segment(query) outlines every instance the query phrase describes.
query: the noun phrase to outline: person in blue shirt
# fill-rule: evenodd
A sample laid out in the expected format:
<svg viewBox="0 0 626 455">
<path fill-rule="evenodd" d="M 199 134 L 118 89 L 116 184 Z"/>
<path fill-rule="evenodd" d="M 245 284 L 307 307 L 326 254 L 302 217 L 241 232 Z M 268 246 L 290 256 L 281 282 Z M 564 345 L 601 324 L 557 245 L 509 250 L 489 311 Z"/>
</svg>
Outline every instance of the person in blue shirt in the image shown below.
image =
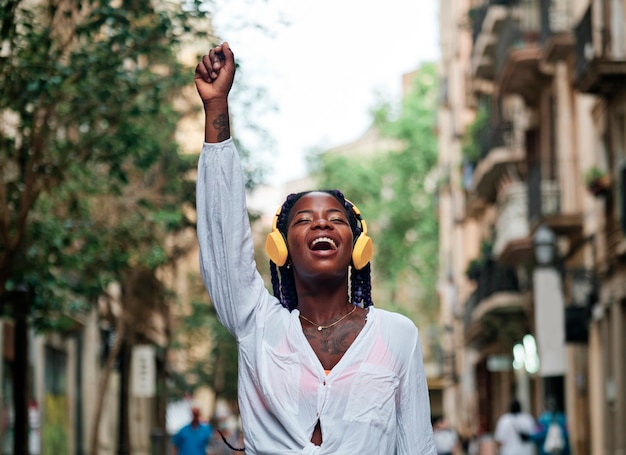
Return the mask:
<svg viewBox="0 0 626 455">
<path fill-rule="evenodd" d="M 172 438 L 174 455 L 206 455 L 206 449 L 213 430 L 212 425 L 200 422 L 200 409 L 194 406 L 191 411 L 192 415 L 192 421 L 188 424 L 182 427 Z"/>
<path fill-rule="evenodd" d="M 565 414 L 559 411 L 556 399 L 549 397 L 547 401 L 546 410 L 538 417 L 538 431 L 530 436 L 537 446 L 538 451 L 538 455 L 570 455 L 569 433 L 567 426 Z M 545 444 L 548 436 L 550 425 L 555 422 L 559 429 L 559 433 L 556 439 L 561 442 L 556 444 L 552 444 L 552 449 Z"/>
</svg>

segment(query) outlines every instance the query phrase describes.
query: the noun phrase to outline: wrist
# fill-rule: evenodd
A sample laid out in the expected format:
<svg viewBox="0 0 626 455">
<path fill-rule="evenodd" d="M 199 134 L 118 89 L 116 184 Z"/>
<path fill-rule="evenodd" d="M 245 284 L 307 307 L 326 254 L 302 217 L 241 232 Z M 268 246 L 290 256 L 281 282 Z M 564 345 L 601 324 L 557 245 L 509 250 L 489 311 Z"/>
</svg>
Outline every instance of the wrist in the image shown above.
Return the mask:
<svg viewBox="0 0 626 455">
<path fill-rule="evenodd" d="M 218 111 L 222 111 L 226 109 L 227 111 L 228 103 L 228 96 L 218 97 L 214 97 L 203 101 L 203 105 L 205 112 Z"/>
</svg>

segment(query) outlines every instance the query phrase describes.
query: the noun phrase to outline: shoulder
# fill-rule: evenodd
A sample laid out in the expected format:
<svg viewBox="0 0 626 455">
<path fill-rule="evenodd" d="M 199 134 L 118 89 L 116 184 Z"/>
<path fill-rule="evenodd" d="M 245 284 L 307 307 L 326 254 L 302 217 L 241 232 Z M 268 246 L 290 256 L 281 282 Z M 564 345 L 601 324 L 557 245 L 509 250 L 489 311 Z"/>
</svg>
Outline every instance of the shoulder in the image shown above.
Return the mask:
<svg viewBox="0 0 626 455">
<path fill-rule="evenodd" d="M 183 426 L 175 433 L 176 436 L 181 435 L 185 433 L 189 430 L 189 424 L 187 424 Z"/>
<path fill-rule="evenodd" d="M 399 313 L 377 308 L 369 308 L 372 312 L 379 329 L 381 336 L 385 337 L 391 343 L 395 341 L 404 346 L 408 346 L 419 342 L 419 335 L 418 328 L 412 320 L 406 316 Z"/>
<path fill-rule="evenodd" d="M 507 421 L 512 419 L 513 416 L 509 413 L 504 413 L 506 414 L 502 414 L 498 420 L 498 422 L 503 423 Z"/>
<path fill-rule="evenodd" d="M 372 308 L 369 310 L 375 312 L 375 316 L 379 322 L 383 327 L 411 332 L 417 334 L 418 330 L 416 325 L 411 319 L 404 315 L 399 313 L 379 308 Z"/>
</svg>

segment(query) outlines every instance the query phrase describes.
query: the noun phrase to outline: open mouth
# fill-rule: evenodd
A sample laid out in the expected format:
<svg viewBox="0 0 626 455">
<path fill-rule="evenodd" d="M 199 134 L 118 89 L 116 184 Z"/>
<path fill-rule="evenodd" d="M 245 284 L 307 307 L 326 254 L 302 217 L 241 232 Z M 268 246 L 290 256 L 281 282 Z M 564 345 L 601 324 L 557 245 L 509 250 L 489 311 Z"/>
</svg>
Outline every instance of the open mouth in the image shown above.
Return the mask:
<svg viewBox="0 0 626 455">
<path fill-rule="evenodd" d="M 319 237 L 314 240 L 310 245 L 310 249 L 317 251 L 332 250 L 336 250 L 337 248 L 335 241 L 328 237 Z"/>
</svg>

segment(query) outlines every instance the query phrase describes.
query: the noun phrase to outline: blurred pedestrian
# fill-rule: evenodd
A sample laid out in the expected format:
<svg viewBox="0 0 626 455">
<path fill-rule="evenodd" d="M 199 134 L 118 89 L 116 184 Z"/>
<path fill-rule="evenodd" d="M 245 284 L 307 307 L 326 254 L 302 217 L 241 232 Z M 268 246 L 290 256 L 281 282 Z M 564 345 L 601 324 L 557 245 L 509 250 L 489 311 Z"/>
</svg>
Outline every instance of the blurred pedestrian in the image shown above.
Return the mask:
<svg viewBox="0 0 626 455">
<path fill-rule="evenodd" d="M 214 431 L 209 442 L 207 455 L 231 455 L 244 451 L 239 448 L 243 446 L 243 440 L 240 436 L 240 431 L 238 431 L 237 420 L 233 415 L 218 417 L 216 414 L 211 421 Z"/>
<path fill-rule="evenodd" d="M 537 430 L 531 437 L 537 446 L 539 455 L 570 455 L 569 435 L 565 415 L 559 411 L 556 399 L 550 396 L 546 401 L 546 410 L 539 416 Z"/>
<path fill-rule="evenodd" d="M 200 409 L 194 406 L 191 410 L 192 418 L 191 422 L 183 427 L 172 437 L 173 451 L 173 455 L 206 455 L 206 449 L 213 430 L 212 425 L 200 422 Z"/>
<path fill-rule="evenodd" d="M 496 427 L 494 438 L 499 448 L 500 455 L 534 455 L 534 446 L 530 437 L 536 430 L 536 422 L 530 413 L 522 412 L 520 402 L 514 399 L 510 404 L 509 411 L 501 416 L 498 420 Z"/>
<path fill-rule="evenodd" d="M 456 455 L 460 453 L 459 451 L 460 447 L 459 438 L 457 432 L 451 427 L 443 416 L 438 416 L 433 419 L 433 435 L 437 452 L 437 455 Z"/>
</svg>

